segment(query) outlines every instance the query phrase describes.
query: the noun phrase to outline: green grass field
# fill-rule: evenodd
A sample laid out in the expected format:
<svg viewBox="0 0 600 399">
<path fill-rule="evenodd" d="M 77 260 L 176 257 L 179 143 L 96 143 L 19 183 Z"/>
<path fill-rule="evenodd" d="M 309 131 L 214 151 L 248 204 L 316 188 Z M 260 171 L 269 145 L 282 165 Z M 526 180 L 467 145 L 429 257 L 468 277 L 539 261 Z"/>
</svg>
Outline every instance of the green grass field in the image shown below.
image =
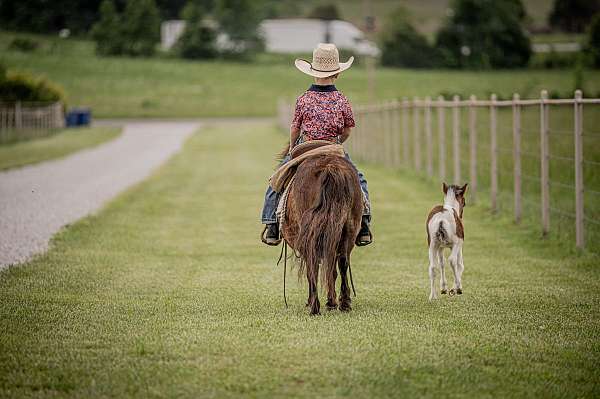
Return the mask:
<svg viewBox="0 0 600 399">
<path fill-rule="evenodd" d="M 312 80 L 294 68 L 291 61 L 287 63 L 274 62 L 288 57 L 261 57 L 253 64 L 218 61 L 210 62 L 195 62 L 165 58 L 142 59 L 120 58 L 100 58 L 95 55 L 92 42 L 73 39 L 65 40 L 54 38 L 35 36 L 42 44 L 36 52 L 26 53 L 10 50 L 9 43 L 15 35 L 3 31 L 0 35 L 0 48 L 3 52 L 3 62 L 11 69 L 22 70 L 45 76 L 63 86 L 68 96 L 69 106 L 91 106 L 95 117 L 151 117 L 264 116 L 275 115 L 277 98 L 295 98 L 309 86 Z M 379 68 L 376 75 L 376 98 L 381 99 L 430 95 L 435 96 L 441 93 L 473 94 L 482 97 L 494 92 L 503 97 L 511 97 L 513 92 L 519 92 L 523 98 L 537 97 L 542 89 L 569 96 L 574 86 L 573 72 L 566 70 L 470 71 L 412 70 Z M 369 102 L 366 70 L 358 65 L 342 75 L 337 85 L 354 104 Z M 585 92 L 595 94 L 600 92 L 600 71 L 585 71 Z"/>
<path fill-rule="evenodd" d="M 352 313 L 326 312 L 320 317 L 309 317 L 305 309 L 306 285 L 288 277 L 289 308 L 285 310 L 281 293 L 281 269 L 274 265 L 280 250 L 259 243 L 259 211 L 267 179 L 284 138 L 273 127 L 263 124 L 240 123 L 207 128 L 190 139 L 182 151 L 149 179 L 113 201 L 106 209 L 69 227 L 57 235 L 49 252 L 26 265 L 0 272 L 0 396 L 7 397 L 404 397 L 599 397 L 598 360 L 600 353 L 600 272 L 598 258 L 588 253 L 573 256 L 554 240 L 541 240 L 534 229 L 516 227 L 505 217 L 491 217 L 483 207 L 466 207 L 464 295 L 429 303 L 424 221 L 430 207 L 442 201 L 439 187 L 414 176 L 371 165 L 363 165 L 373 198 L 375 244 L 354 252 L 353 270 L 357 291 Z"/>
<path fill-rule="evenodd" d="M 62 157 L 83 149 L 93 147 L 115 138 L 120 134 L 120 129 L 116 128 L 100 127 L 87 128 L 67 129 L 61 130 L 46 137 L 33 139 L 9 144 L 4 144 L 0 145 L 0 170 L 12 168 L 36 163 Z"/>
</svg>

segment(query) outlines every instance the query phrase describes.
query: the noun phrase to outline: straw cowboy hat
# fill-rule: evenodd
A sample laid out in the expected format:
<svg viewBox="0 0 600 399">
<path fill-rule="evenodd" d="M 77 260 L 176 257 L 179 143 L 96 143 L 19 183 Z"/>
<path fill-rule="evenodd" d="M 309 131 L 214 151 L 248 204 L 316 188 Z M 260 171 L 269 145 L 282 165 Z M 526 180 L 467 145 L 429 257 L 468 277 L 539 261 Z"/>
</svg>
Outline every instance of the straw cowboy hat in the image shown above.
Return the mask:
<svg viewBox="0 0 600 399">
<path fill-rule="evenodd" d="M 295 59 L 295 66 L 302 72 L 311 76 L 319 78 L 325 78 L 342 72 L 351 67 L 355 57 L 351 56 L 346 63 L 339 63 L 339 53 L 337 48 L 334 44 L 328 43 L 319 43 L 313 52 L 313 58 L 312 63 L 303 59 Z"/>
</svg>

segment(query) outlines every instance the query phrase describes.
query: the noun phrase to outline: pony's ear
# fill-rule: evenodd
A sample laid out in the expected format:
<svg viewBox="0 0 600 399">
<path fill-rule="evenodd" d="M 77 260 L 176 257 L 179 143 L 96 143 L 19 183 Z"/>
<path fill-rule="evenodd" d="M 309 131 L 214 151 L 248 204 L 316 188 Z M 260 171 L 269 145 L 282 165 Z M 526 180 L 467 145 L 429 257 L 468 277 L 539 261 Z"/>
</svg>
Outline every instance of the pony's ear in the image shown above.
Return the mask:
<svg viewBox="0 0 600 399">
<path fill-rule="evenodd" d="M 468 183 L 466 183 L 461 187 L 459 188 L 461 189 L 459 189 L 461 193 L 462 194 L 464 195 L 466 193 L 468 185 Z"/>
<path fill-rule="evenodd" d="M 444 182 L 443 181 L 442 190 L 443 188 L 443 193 L 446 194 L 447 194 L 448 188 L 449 188 L 447 184 Z"/>
</svg>

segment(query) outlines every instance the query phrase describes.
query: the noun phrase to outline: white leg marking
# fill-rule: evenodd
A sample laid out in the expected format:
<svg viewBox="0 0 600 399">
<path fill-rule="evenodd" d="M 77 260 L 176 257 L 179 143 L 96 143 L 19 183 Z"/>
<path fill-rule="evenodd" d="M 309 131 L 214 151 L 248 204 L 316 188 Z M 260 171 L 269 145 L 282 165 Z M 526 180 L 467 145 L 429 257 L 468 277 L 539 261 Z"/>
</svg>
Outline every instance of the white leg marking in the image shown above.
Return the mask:
<svg viewBox="0 0 600 399">
<path fill-rule="evenodd" d="M 429 267 L 430 289 L 430 293 L 429 300 L 437 299 L 437 294 L 435 290 L 435 273 L 436 255 L 433 243 L 431 243 L 429 249 Z"/>
<path fill-rule="evenodd" d="M 444 248 L 440 247 L 437 254 L 440 268 L 441 275 L 440 278 L 440 285 L 441 293 L 443 294 L 447 293 L 447 282 L 445 274 L 445 266 L 443 256 L 443 249 Z"/>
<path fill-rule="evenodd" d="M 463 243 L 459 244 L 458 259 L 457 257 L 458 262 L 457 267 L 458 265 L 458 269 L 457 271 L 459 276 L 458 287 L 462 292 L 462 274 L 464 270 L 463 256 L 462 249 L 462 244 Z"/>
<path fill-rule="evenodd" d="M 460 286 L 460 276 L 458 272 L 458 254 L 460 249 L 458 244 L 453 244 L 452 248 L 451 253 L 448 259 L 454 275 L 454 287 L 450 294 L 455 294 L 457 290 Z"/>
</svg>

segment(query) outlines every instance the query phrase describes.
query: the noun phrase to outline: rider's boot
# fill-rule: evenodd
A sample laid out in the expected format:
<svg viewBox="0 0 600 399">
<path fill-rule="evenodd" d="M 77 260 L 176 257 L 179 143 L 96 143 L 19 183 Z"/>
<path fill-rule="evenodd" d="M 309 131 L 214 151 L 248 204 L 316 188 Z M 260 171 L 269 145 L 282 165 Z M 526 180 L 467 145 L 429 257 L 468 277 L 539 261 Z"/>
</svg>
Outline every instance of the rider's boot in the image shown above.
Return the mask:
<svg viewBox="0 0 600 399">
<path fill-rule="evenodd" d="M 356 246 L 365 246 L 371 244 L 373 237 L 369 227 L 369 216 L 363 214 L 361 222 L 361 227 L 355 242 Z"/>
<path fill-rule="evenodd" d="M 268 245 L 274 246 L 278 245 L 281 241 L 279 233 L 278 223 L 273 223 L 266 225 L 261 236 L 263 242 Z"/>
</svg>

